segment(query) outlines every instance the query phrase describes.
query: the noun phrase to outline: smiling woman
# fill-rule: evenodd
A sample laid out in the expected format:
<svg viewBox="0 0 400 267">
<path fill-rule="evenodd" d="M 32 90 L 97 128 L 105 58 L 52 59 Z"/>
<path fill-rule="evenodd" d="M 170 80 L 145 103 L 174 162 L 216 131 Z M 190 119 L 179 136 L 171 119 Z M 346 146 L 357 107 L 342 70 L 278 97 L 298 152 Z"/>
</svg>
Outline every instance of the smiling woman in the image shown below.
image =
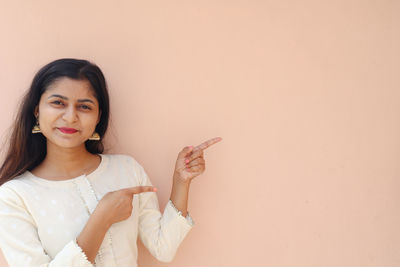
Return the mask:
<svg viewBox="0 0 400 267">
<path fill-rule="evenodd" d="M 7 154 L 0 170 L 0 246 L 10 266 L 137 266 L 137 237 L 159 261 L 172 261 L 178 247 L 194 224 L 187 210 L 188 193 L 192 179 L 205 171 L 205 165 L 203 150 L 222 139 L 213 138 L 195 147 L 187 146 L 179 153 L 176 161 L 170 200 L 161 214 L 155 190 L 142 166 L 132 156 L 103 154 L 102 138 L 107 130 L 109 115 L 109 100 L 105 78 L 98 66 L 85 60 L 73 59 L 59 59 L 48 64 L 39 70 L 22 102 L 12 133 Z"/>
<path fill-rule="evenodd" d="M 42 95 L 39 103 L 35 108 L 35 116 L 38 120 L 42 133 L 47 137 L 47 146 L 52 146 L 56 145 L 67 148 L 76 146 L 85 142 L 95 131 L 95 126 L 100 122 L 101 113 L 95 93 L 91 86 L 89 81 L 85 80 L 76 80 L 64 77 L 59 79 L 51 84 L 48 88 Z"/>
</svg>

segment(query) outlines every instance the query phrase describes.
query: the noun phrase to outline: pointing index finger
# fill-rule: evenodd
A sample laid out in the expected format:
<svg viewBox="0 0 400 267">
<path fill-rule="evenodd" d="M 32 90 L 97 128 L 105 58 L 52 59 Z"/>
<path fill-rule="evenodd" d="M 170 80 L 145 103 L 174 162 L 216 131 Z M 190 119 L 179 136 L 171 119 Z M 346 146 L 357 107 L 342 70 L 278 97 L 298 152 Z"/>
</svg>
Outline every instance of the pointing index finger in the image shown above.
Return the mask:
<svg viewBox="0 0 400 267">
<path fill-rule="evenodd" d="M 151 186 L 136 186 L 138 187 L 133 187 L 127 188 L 124 190 L 128 193 L 133 194 L 137 194 L 145 192 L 155 192 L 158 190 L 155 187 Z"/>
<path fill-rule="evenodd" d="M 216 137 L 211 139 L 210 139 L 195 147 L 193 150 L 201 150 L 199 149 L 203 150 L 216 143 L 222 140 L 222 138 L 220 137 Z"/>
</svg>

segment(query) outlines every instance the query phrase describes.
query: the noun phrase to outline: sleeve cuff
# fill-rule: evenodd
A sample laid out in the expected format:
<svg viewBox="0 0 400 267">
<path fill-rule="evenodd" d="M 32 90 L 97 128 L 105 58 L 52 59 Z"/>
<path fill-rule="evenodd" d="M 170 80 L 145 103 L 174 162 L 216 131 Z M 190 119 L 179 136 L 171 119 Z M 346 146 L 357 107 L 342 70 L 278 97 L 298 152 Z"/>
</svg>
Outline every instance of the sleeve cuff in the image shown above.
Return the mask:
<svg viewBox="0 0 400 267">
<path fill-rule="evenodd" d="M 87 256 L 82 249 L 77 243 L 76 239 L 74 239 L 69 242 L 65 247 L 56 257 L 60 258 L 64 258 L 64 256 L 65 256 L 65 259 L 70 258 L 72 254 L 72 262 L 81 266 L 89 267 L 93 267 L 94 266 L 87 258 Z M 64 255 L 60 255 L 62 254 L 66 254 Z"/>
<path fill-rule="evenodd" d="M 168 205 L 170 205 L 177 214 L 179 216 L 185 219 L 188 224 L 191 226 L 194 226 L 194 222 L 192 218 L 189 213 L 188 211 L 186 217 L 187 218 L 183 217 L 183 216 L 181 211 L 177 209 L 171 200 L 168 201 Z"/>
</svg>

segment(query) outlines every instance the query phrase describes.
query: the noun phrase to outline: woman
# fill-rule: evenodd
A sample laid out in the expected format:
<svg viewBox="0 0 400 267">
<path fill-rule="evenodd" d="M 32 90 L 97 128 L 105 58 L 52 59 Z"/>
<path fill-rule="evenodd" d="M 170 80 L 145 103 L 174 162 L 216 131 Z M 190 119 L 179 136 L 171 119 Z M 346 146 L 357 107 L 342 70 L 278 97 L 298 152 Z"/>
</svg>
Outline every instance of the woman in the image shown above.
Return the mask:
<svg viewBox="0 0 400 267">
<path fill-rule="evenodd" d="M 39 70 L 22 102 L 10 139 L 8 151 L 0 170 L 0 246 L 10 266 L 137 266 L 137 235 L 157 260 L 168 262 L 172 260 L 179 245 L 194 224 L 187 210 L 188 193 L 191 180 L 206 169 L 202 150 L 223 139 L 213 138 L 196 147 L 185 147 L 178 155 L 174 171 L 172 193 L 162 215 L 159 209 L 156 192 L 143 168 L 132 156 L 103 154 L 102 138 L 106 132 L 109 118 L 109 99 L 105 80 L 100 68 L 86 60 L 68 59 L 59 59 L 48 64 Z"/>
</svg>

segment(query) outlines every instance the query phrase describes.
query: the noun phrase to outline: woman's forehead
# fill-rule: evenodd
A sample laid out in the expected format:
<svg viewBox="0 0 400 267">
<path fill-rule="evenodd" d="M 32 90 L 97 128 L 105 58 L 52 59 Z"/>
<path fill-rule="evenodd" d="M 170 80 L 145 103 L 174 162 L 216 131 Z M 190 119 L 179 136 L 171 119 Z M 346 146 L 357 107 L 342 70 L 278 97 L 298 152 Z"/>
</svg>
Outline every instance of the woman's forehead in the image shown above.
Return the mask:
<svg viewBox="0 0 400 267">
<path fill-rule="evenodd" d="M 90 98 L 95 99 L 95 93 L 89 81 L 87 80 L 79 80 L 63 77 L 49 85 L 43 95 L 47 97 L 54 94 L 61 95 L 66 97 L 70 99 Z"/>
</svg>

